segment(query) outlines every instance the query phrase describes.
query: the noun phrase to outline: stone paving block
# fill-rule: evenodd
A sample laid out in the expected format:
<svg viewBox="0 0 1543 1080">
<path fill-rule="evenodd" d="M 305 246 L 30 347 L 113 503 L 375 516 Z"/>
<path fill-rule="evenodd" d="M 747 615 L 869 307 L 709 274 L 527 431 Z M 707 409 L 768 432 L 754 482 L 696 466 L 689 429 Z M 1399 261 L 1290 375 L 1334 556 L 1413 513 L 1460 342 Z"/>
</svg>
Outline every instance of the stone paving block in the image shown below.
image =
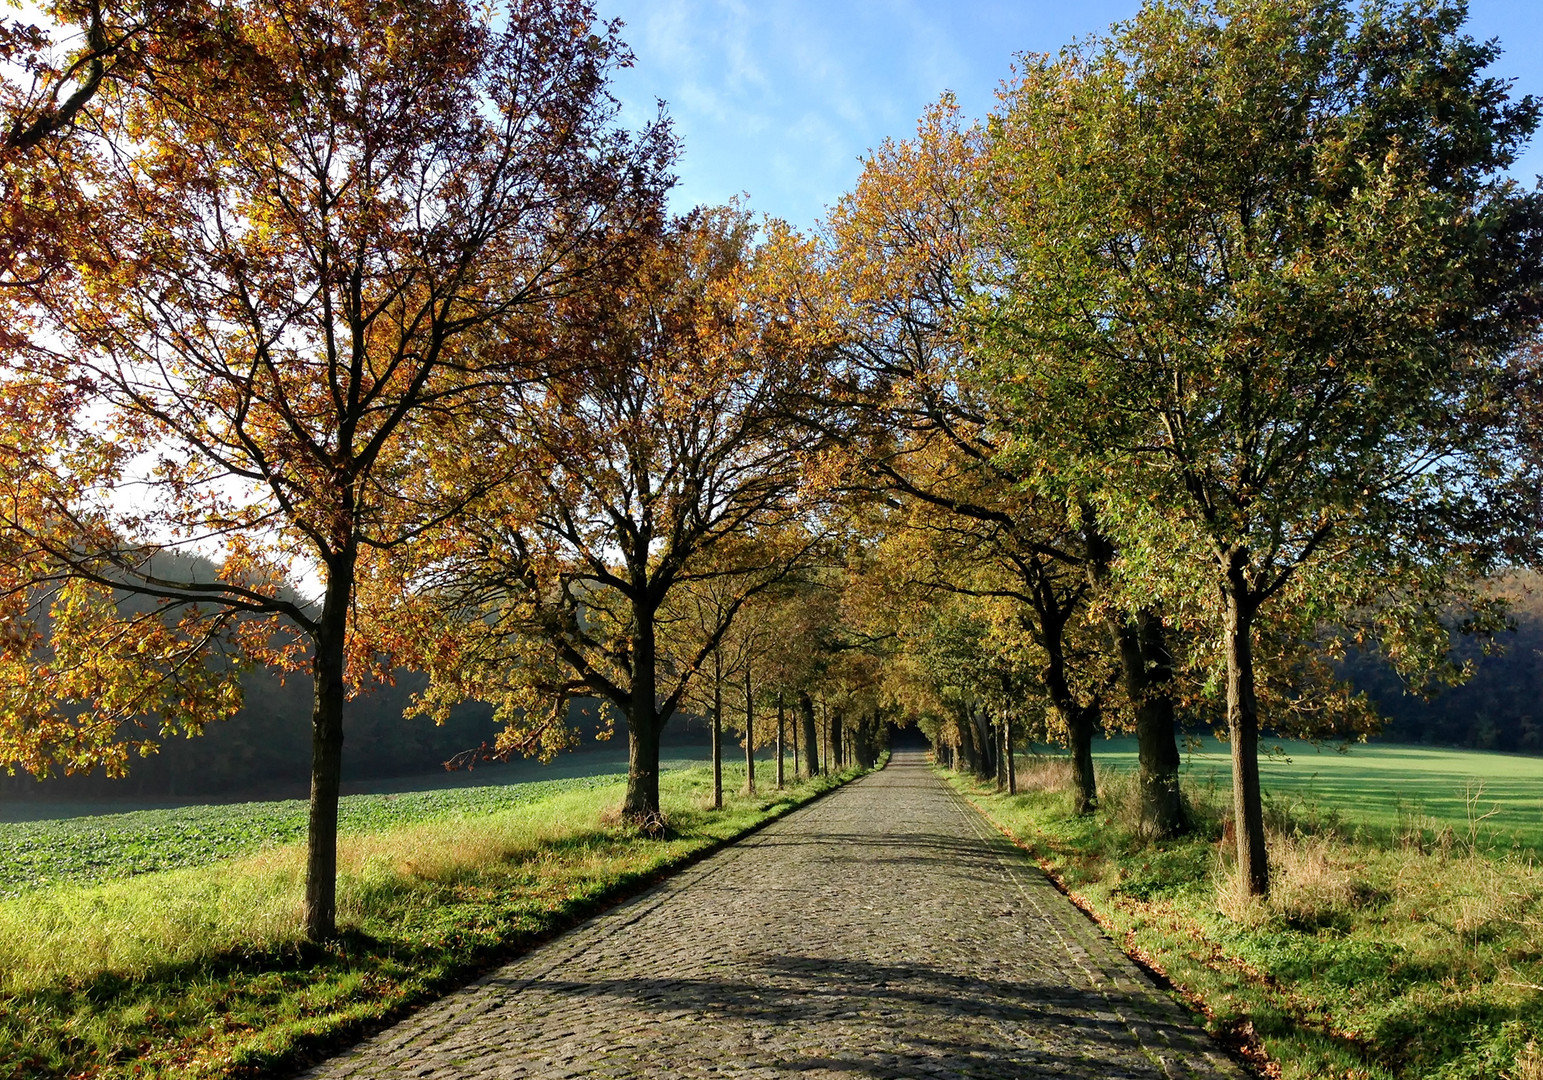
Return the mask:
<svg viewBox="0 0 1543 1080">
<path fill-rule="evenodd" d="M 304 1080 L 368 1080 L 595 1077 L 874 1078 L 904 1077 L 1242 1080 L 1245 1075 L 1009 842 L 932 773 L 920 754 L 897 753 L 888 768 L 847 786 L 441 1000 L 340 1056 L 303 1074 Z"/>
</svg>

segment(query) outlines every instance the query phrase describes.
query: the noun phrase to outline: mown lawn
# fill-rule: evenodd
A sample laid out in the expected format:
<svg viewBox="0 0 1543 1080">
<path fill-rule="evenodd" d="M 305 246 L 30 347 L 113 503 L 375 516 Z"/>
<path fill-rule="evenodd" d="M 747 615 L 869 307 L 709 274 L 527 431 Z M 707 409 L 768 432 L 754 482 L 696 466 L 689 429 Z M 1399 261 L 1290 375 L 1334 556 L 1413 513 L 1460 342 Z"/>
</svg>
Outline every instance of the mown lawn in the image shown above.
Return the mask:
<svg viewBox="0 0 1543 1080">
<path fill-rule="evenodd" d="M 1264 739 L 1261 748 L 1273 751 L 1261 759 L 1262 785 L 1278 816 L 1299 819 L 1317 817 L 1320 823 L 1386 841 L 1424 829 L 1428 840 L 1449 828 L 1466 844 L 1472 830 L 1486 847 L 1495 849 L 1526 848 L 1543 853 L 1543 758 L 1537 757 L 1373 742 L 1346 747 Z M 1195 789 L 1225 794 L 1230 787 L 1230 748 L 1213 738 L 1196 741 L 1184 754 L 1185 780 Z M 1135 739 L 1095 740 L 1095 761 L 1130 770 L 1136 766 Z"/>
<path fill-rule="evenodd" d="M 345 835 L 340 845 L 339 916 L 344 935 L 322 948 L 298 938 L 304 856 L 299 844 L 279 844 L 212 863 L 93 882 L 28 888 L 0 902 L 0 1077 L 258 1077 L 345 1045 L 370 1026 L 467 979 L 471 974 L 649 883 L 662 873 L 856 775 L 821 778 L 776 793 L 763 787 L 758 797 L 730 796 L 723 811 L 707 809 L 711 772 L 698 768 L 663 773 L 660 793 L 671 831 L 663 840 L 645 838 L 617 819 L 622 783 L 561 782 L 534 797 L 493 810 L 430 808 L 418 820 L 383 820 Z M 743 782 L 743 767 L 725 766 L 725 791 L 734 793 Z M 119 859 L 118 872 L 141 867 L 143 852 Z M 258 803 L 252 820 L 268 821 Z"/>
<path fill-rule="evenodd" d="M 1264 1072 L 1294 1080 L 1543 1080 L 1543 868 L 1533 850 L 1468 845 L 1454 828 L 1445 841 L 1360 829 L 1348 809 L 1331 822 L 1317 811 L 1298 818 L 1278 803 L 1270 838 L 1273 891 L 1267 902 L 1241 898 L 1236 888 L 1230 846 L 1219 843 L 1226 798 L 1204 783 L 1186 788 L 1199 828 L 1189 838 L 1163 843 L 1144 842 L 1135 832 L 1134 789 L 1128 770 L 1101 769 L 1101 810 L 1084 818 L 1073 814 L 1060 759 L 1040 759 L 1022 769 L 1022 793 L 1011 798 L 949 773 L 970 799 L 1019 842 L 1133 955 L 1169 978 L 1213 1033 L 1241 1048 L 1265 1051 Z"/>
</svg>

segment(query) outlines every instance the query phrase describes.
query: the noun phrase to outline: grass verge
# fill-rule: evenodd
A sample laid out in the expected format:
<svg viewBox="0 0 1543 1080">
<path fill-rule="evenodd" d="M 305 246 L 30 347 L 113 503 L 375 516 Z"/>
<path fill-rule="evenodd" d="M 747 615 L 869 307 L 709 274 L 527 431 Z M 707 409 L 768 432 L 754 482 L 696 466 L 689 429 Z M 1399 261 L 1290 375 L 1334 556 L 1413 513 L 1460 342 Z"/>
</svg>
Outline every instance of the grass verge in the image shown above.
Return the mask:
<svg viewBox="0 0 1543 1080">
<path fill-rule="evenodd" d="M 1155 843 L 1141 839 L 1135 821 L 1136 788 L 1129 771 L 1101 770 L 1100 811 L 1082 818 L 1072 812 L 1067 771 L 1060 760 L 1041 759 L 1020 774 L 1020 795 L 1008 797 L 956 774 L 945 774 L 988 818 L 1032 853 L 1050 876 L 1132 956 L 1172 984 L 1212 1034 L 1236 1048 L 1263 1074 L 1291 1080 L 1543 1080 L 1543 870 L 1532 853 L 1490 852 L 1465 846 L 1356 841 L 1337 830 L 1277 816 L 1269 840 L 1274 888 L 1267 902 L 1240 895 L 1228 845 L 1219 843 L 1226 810 L 1202 789 L 1186 790 L 1198 827 L 1189 838 Z"/>
<path fill-rule="evenodd" d="M 710 770 L 696 767 L 661 775 L 661 801 L 670 824 L 669 837 L 652 841 L 616 820 L 622 784 L 571 790 L 478 817 L 420 822 L 343 838 L 339 849 L 339 939 L 325 946 L 308 945 L 297 936 L 304 869 L 303 849 L 294 844 L 226 862 L 96 884 L 34 890 L 0 902 L 0 1077 L 246 1077 L 291 1068 L 342 1046 L 409 1008 L 464 982 L 478 971 L 649 885 L 669 872 L 858 775 L 855 770 L 760 794 L 727 796 L 723 811 L 709 810 Z M 725 792 L 743 785 L 743 769 L 725 765 Z"/>
</svg>

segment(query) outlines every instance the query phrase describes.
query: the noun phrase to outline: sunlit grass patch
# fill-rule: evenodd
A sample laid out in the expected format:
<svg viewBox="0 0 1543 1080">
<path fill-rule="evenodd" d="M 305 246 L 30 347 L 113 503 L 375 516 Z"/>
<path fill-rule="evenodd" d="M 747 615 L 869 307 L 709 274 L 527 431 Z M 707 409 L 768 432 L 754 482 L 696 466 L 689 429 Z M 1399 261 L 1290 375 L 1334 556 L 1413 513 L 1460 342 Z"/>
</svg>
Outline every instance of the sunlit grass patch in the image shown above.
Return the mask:
<svg viewBox="0 0 1543 1080">
<path fill-rule="evenodd" d="M 1265 739 L 1260 764 L 1262 788 L 1275 814 L 1314 819 L 1317 825 L 1345 824 L 1345 831 L 1359 830 L 1366 839 L 1380 842 L 1396 838 L 1425 848 L 1470 843 L 1491 848 L 1529 850 L 1543 856 L 1543 757 L 1376 742 L 1346 746 Z M 1225 792 L 1231 783 L 1228 745 L 1208 737 L 1194 742 L 1184 752 L 1184 776 L 1195 792 Z M 1126 772 L 1136 767 L 1136 744 L 1131 737 L 1094 741 L 1095 762 Z"/>
<path fill-rule="evenodd" d="M 1175 841 L 1146 843 L 1135 828 L 1135 791 L 1129 770 L 1102 770 L 1099 813 L 1078 818 L 1066 788 L 1033 789 L 1011 798 L 954 778 L 979 806 L 1026 845 L 1127 950 L 1171 978 L 1214 1033 L 1237 1044 L 1262 1044 L 1287 1080 L 1328 1077 L 1516 1080 L 1538 1070 L 1543 1039 L 1543 866 L 1531 849 L 1470 842 L 1454 828 L 1445 843 L 1414 844 L 1382 830 L 1361 828 L 1351 813 L 1328 818 L 1311 806 L 1277 802 L 1269 838 L 1273 890 L 1267 900 L 1247 898 L 1238 889 L 1231 847 L 1221 842 L 1221 823 L 1228 814 L 1225 791 L 1192 783 L 1185 790 L 1199 827 L 1194 835 Z"/>
<path fill-rule="evenodd" d="M 624 794 L 620 782 L 561 790 L 481 815 L 468 812 L 344 835 L 339 846 L 338 908 L 341 937 L 323 947 L 303 943 L 298 933 L 305 859 L 300 845 L 279 845 L 220 863 L 92 884 L 33 889 L 0 902 L 0 1077 L 91 1076 L 213 1077 L 257 1073 L 289 1065 L 395 1010 L 454 985 L 473 971 L 645 884 L 667 869 L 850 778 L 850 773 L 747 797 L 736 794 L 744 777 L 727 766 L 723 811 L 705 810 L 699 795 L 712 778 L 705 768 L 663 773 L 660 797 L 671 827 L 667 839 L 653 841 L 610 813 Z"/>
</svg>

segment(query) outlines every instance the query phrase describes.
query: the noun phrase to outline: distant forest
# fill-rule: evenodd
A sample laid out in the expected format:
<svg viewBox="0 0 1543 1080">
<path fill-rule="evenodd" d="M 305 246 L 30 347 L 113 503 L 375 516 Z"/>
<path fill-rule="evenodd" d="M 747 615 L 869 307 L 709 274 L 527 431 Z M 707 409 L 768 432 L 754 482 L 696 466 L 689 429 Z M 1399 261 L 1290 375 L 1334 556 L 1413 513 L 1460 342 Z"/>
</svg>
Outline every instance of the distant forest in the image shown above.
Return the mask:
<svg viewBox="0 0 1543 1080">
<path fill-rule="evenodd" d="M 305 797 L 311 756 L 310 681 L 302 672 L 283 683 L 271 669 L 257 669 L 243 679 L 245 706 L 231 721 L 211 724 L 201 737 L 164 739 L 159 753 L 132 761 L 128 778 L 114 781 L 99 774 L 39 781 L 27 775 L 0 776 L 0 799 L 39 800 L 150 799 L 192 797 Z M 1343 676 L 1372 697 L 1384 719 L 1383 740 L 1543 755 L 1543 578 L 1531 574 L 1509 579 L 1503 587 L 1512 599 L 1515 630 L 1500 637 L 1498 650 L 1484 657 L 1473 644 L 1463 648 L 1476 662 L 1476 674 L 1468 684 L 1444 689 L 1428 699 L 1410 692 L 1390 666 L 1373 652 L 1352 656 L 1342 667 Z M 396 683 L 348 703 L 345 727 L 344 780 L 353 782 L 430 773 L 456 754 L 493 741 L 498 729 L 487 706 L 472 702 L 457 709 L 443 726 L 403 714 L 412 694 L 424 686 L 423 676 L 401 671 Z M 591 701 L 573 707 L 569 721 L 580 730 L 584 745 L 593 746 L 599 726 Z M 671 743 L 701 738 L 678 716 L 666 730 Z"/>
<path fill-rule="evenodd" d="M 26 775 L 0 778 L 0 798 L 89 799 L 107 797 L 159 798 L 221 794 L 303 797 L 307 789 L 311 755 L 310 680 L 301 673 L 282 684 L 275 673 L 265 669 L 252 672 L 243 679 L 245 706 L 231 721 L 210 724 L 201 737 L 164 739 L 159 753 L 131 760 L 128 778 L 112 781 L 99 774 L 40 782 Z M 461 708 L 442 728 L 425 719 L 406 719 L 402 714 L 411 694 L 423 680 L 411 677 L 347 705 L 345 781 L 429 772 L 455 753 L 491 740 L 496 732 L 488 707 L 473 705 Z"/>
<path fill-rule="evenodd" d="M 1387 741 L 1440 745 L 1518 753 L 1543 754 L 1543 578 L 1530 573 L 1507 581 L 1505 590 L 1512 600 L 1515 630 L 1498 638 L 1499 651 L 1485 657 L 1471 644 L 1462 651 L 1477 663 L 1475 676 L 1464 685 L 1443 689 L 1428 700 L 1409 692 L 1391 667 L 1377 655 L 1351 657 L 1343 672 L 1352 684 L 1368 693 L 1385 719 L 1382 738 Z"/>
<path fill-rule="evenodd" d="M 133 761 L 128 779 L 113 781 L 99 775 L 41 782 L 28 776 L 0 777 L 0 799 L 66 799 L 305 795 L 310 759 L 309 679 L 293 678 L 282 686 L 274 673 L 260 669 L 244 679 L 246 705 L 232 721 L 210 725 L 203 737 L 168 739 L 158 754 Z M 1529 589 L 1514 589 L 1516 631 L 1501 638 L 1502 652 L 1476 657 L 1477 673 L 1467 685 L 1445 689 L 1428 701 L 1409 692 L 1385 661 L 1371 653 L 1351 658 L 1343 670 L 1351 682 L 1371 696 L 1386 719 L 1382 738 L 1392 741 L 1543 755 L 1543 590 L 1530 578 Z M 462 706 L 443 727 L 402 715 L 411 694 L 423 684 L 419 677 L 404 673 L 398 682 L 348 705 L 344 780 L 355 781 L 429 773 L 454 754 L 492 740 L 497 730 L 485 705 Z M 573 721 L 583 727 L 586 742 L 592 746 L 596 723 L 575 711 Z M 681 717 L 671 723 L 673 739 L 690 738 Z"/>
</svg>

